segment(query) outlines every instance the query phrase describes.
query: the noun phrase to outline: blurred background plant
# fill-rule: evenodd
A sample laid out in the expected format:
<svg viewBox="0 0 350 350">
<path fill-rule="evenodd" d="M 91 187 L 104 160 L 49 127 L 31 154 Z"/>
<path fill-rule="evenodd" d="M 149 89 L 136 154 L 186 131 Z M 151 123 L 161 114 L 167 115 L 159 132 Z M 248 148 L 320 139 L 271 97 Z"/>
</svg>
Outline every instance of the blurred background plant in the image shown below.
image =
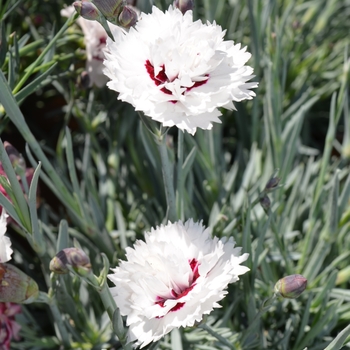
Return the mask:
<svg viewBox="0 0 350 350">
<path fill-rule="evenodd" d="M 217 236 L 233 236 L 243 251 L 251 253 L 248 262 L 251 271 L 229 288 L 229 294 L 221 303 L 224 307 L 211 313 L 206 323 L 213 333 L 201 328 L 174 331 L 149 349 L 312 349 L 346 349 L 350 331 L 350 264 L 350 163 L 349 62 L 350 0 L 328 0 L 306 1 L 290 0 L 195 0 L 194 17 L 215 22 L 227 29 L 226 38 L 247 45 L 252 57 L 249 63 L 254 69 L 259 86 L 256 99 L 237 105 L 237 112 L 223 111 L 222 125 L 215 125 L 211 132 L 198 130 L 195 137 L 184 134 L 184 149 L 177 149 L 177 130 L 170 129 L 166 139 L 170 159 L 176 159 L 183 154 L 183 171 L 186 175 L 185 183 L 176 185 L 184 190 L 184 203 L 178 206 L 179 217 L 205 221 Z M 8 227 L 14 253 L 12 263 L 37 282 L 41 291 L 47 293 L 47 300 L 23 306 L 16 318 L 21 327 L 20 340 L 11 342 L 12 349 L 57 349 L 61 347 L 80 349 L 120 349 L 121 344 L 113 333 L 107 313 L 99 297 L 100 289 L 73 272 L 59 276 L 50 275 L 49 262 L 60 250 L 74 246 L 83 249 L 90 258 L 92 271 L 98 275 L 125 256 L 124 249 L 143 236 L 143 232 L 165 221 L 166 203 L 158 151 L 150 135 L 131 106 L 117 101 L 115 92 L 86 84 L 84 38 L 80 27 L 60 15 L 60 10 L 71 3 L 7 0 L 0 3 L 0 132 L 2 141 L 9 141 L 23 156 L 28 168 L 36 169 L 29 183 L 23 184 L 23 168 L 15 167 L 13 176 L 4 168 L 9 181 L 0 181 L 12 202 L 0 197 L 0 202 L 14 220 Z M 261 312 L 265 299 L 271 297 L 275 283 L 285 275 L 300 274 L 308 278 L 308 289 L 297 299 L 275 300 L 265 313 Z M 138 1 L 132 4 L 147 13 L 153 4 L 165 10 L 172 1 Z M 3 147 L 0 153 L 2 165 L 11 163 Z M 281 179 L 271 192 L 271 177 Z M 40 188 L 40 202 L 36 197 L 38 184 Z M 211 334 L 222 335 L 222 342 Z"/>
</svg>

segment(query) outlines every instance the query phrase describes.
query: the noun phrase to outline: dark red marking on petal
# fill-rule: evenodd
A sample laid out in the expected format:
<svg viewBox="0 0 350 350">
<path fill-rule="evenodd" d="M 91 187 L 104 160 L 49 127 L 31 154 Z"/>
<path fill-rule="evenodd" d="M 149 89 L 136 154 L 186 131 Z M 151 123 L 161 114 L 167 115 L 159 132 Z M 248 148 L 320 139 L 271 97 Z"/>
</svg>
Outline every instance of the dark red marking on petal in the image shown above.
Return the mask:
<svg viewBox="0 0 350 350">
<path fill-rule="evenodd" d="M 170 312 L 178 311 L 180 309 L 186 304 L 184 303 L 177 303 L 174 307 L 170 309 Z"/>
<path fill-rule="evenodd" d="M 173 298 L 165 298 L 158 296 L 156 298 L 155 304 L 159 305 L 160 307 L 164 307 L 166 300 L 176 300 L 180 299 L 185 296 L 193 289 L 196 284 L 195 282 L 198 278 L 200 276 L 198 271 L 199 265 L 200 265 L 196 259 L 191 259 L 193 260 L 189 260 L 189 264 L 193 273 L 192 281 L 189 283 L 189 287 L 185 288 L 181 293 L 177 293 L 173 288 L 171 291 Z M 172 312 L 177 311 L 182 308 L 185 304 L 186 303 L 180 303 L 180 302 L 175 304 L 175 306 L 171 308 L 168 312 Z M 159 319 L 165 316 L 158 316 L 155 318 Z"/>
<path fill-rule="evenodd" d="M 154 82 L 156 86 L 158 86 L 165 83 L 170 81 L 165 72 L 165 67 L 163 64 L 159 73 L 155 76 L 154 67 L 148 59 L 145 64 L 146 69 L 150 77 Z M 209 74 L 205 75 L 207 79 L 206 79 L 202 81 L 195 82 L 193 86 L 189 87 L 187 87 L 183 94 L 193 89 L 194 88 L 204 85 L 208 80 L 209 78 Z M 164 87 L 160 89 L 163 93 L 170 94 L 171 96 L 172 92 L 168 89 Z M 168 102 L 177 103 L 177 101 L 175 100 L 171 100 Z M 173 81 L 178 77 L 174 77 L 175 78 L 171 80 Z"/>
<path fill-rule="evenodd" d="M 193 278 L 192 283 L 196 281 L 196 280 L 199 276 L 199 274 L 198 270 L 199 264 L 197 260 L 196 259 L 192 259 L 189 263 L 191 268 L 193 272 Z"/>
<path fill-rule="evenodd" d="M 186 89 L 186 93 L 187 92 L 193 89 L 194 88 L 204 85 L 208 80 L 209 79 L 209 75 L 204 75 L 208 78 L 206 80 L 195 82 L 193 86 Z"/>
<path fill-rule="evenodd" d="M 147 60 L 145 66 L 148 73 L 150 77 L 154 82 L 156 85 L 157 86 L 163 84 L 168 81 L 168 79 L 165 73 L 165 69 L 163 64 L 162 69 L 155 77 L 154 66 L 149 62 L 151 61 Z M 172 92 L 164 87 L 160 89 L 163 92 L 167 94 L 172 94 Z"/>
</svg>

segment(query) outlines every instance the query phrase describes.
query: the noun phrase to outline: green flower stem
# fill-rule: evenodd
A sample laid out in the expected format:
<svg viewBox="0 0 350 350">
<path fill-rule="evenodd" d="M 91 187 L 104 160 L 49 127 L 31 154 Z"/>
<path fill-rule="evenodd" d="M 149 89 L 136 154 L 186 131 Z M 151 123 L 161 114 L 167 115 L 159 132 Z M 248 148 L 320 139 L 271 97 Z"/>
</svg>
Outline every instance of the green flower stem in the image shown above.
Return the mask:
<svg viewBox="0 0 350 350">
<path fill-rule="evenodd" d="M 162 166 L 162 170 L 165 189 L 167 202 L 168 206 L 168 219 L 172 222 L 176 221 L 177 217 L 176 212 L 176 204 L 174 186 L 172 169 L 173 169 L 172 165 L 170 164 L 167 147 L 166 142 L 166 133 L 158 138 L 158 143 Z"/>
<path fill-rule="evenodd" d="M 115 301 L 112 296 L 106 282 L 105 281 L 102 285 L 97 287 L 97 290 L 103 303 L 104 307 L 107 312 L 110 319 L 113 320 L 113 315 L 115 311 L 117 308 Z"/>
<path fill-rule="evenodd" d="M 244 332 L 245 335 L 243 336 L 241 340 L 241 344 L 244 344 L 245 340 L 250 336 L 254 329 L 254 327 L 257 321 L 261 319 L 262 314 L 266 312 L 272 305 L 277 297 L 278 296 L 274 293 L 272 296 L 264 300 L 261 305 L 258 312 L 257 313 L 247 329 Z"/>
<path fill-rule="evenodd" d="M 201 328 L 206 331 L 211 335 L 215 337 L 219 341 L 230 349 L 234 350 L 237 348 L 225 338 L 219 334 L 210 327 L 205 323 L 201 323 L 198 327 L 199 328 Z"/>
<path fill-rule="evenodd" d="M 100 296 L 102 302 L 106 311 L 113 325 L 113 328 L 118 337 L 119 340 L 122 345 L 124 350 L 133 350 L 131 343 L 127 343 L 126 332 L 123 326 L 123 321 L 116 304 L 111 294 L 107 284 L 106 280 L 103 276 L 101 282 L 96 276 L 91 273 L 86 278 L 91 285 L 96 289 Z"/>
<path fill-rule="evenodd" d="M 47 304 L 50 308 L 52 314 L 58 328 L 64 348 L 69 349 L 70 347 L 70 338 L 65 325 L 63 321 L 62 316 L 59 311 L 56 300 L 52 293 L 49 290 L 50 296 L 47 294 L 43 292 L 39 292 L 39 296 L 36 302 L 41 302 Z"/>
<path fill-rule="evenodd" d="M 13 94 L 16 94 L 22 87 L 34 71 L 37 66 L 41 63 L 45 56 L 53 47 L 56 43 L 57 41 L 63 34 L 71 24 L 73 24 L 76 19 L 79 15 L 76 13 L 69 17 L 66 22 L 51 41 L 49 43 L 46 47 L 34 62 L 27 68 L 26 72 L 22 78 L 16 86 L 13 91 Z"/>
<path fill-rule="evenodd" d="M 182 172 L 183 167 L 184 145 L 184 133 L 182 130 L 178 129 L 178 146 L 177 159 L 178 157 L 177 166 L 177 178 L 176 197 L 176 201 L 177 213 L 178 217 L 182 220 L 184 220 L 184 200 L 183 196 L 184 188 L 184 180 Z"/>
</svg>

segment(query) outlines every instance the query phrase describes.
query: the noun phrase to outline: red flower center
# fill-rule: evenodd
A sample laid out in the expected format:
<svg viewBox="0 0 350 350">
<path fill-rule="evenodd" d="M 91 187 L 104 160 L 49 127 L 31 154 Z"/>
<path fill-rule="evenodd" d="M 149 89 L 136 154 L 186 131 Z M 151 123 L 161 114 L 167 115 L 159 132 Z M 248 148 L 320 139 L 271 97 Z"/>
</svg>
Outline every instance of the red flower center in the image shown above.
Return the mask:
<svg viewBox="0 0 350 350">
<path fill-rule="evenodd" d="M 154 303 L 162 307 L 164 307 L 166 300 L 177 300 L 185 296 L 193 289 L 196 284 L 197 283 L 195 283 L 199 276 L 200 276 L 198 271 L 199 265 L 198 261 L 195 259 L 189 260 L 189 264 L 193 273 L 192 279 L 190 282 L 188 287 L 183 290 L 179 293 L 172 289 L 171 293 L 173 296 L 173 298 L 166 298 L 159 296 L 157 296 L 157 301 Z M 169 312 L 173 312 L 178 310 L 182 308 L 185 304 L 184 302 L 179 302 L 169 310 Z M 165 316 L 160 316 L 156 318 L 161 318 Z"/>
<path fill-rule="evenodd" d="M 161 67 L 161 69 L 157 75 L 155 75 L 154 67 L 148 59 L 145 64 L 146 69 L 150 77 L 154 82 L 156 86 L 158 86 L 167 82 L 170 82 L 177 78 L 176 76 L 173 80 L 169 80 L 165 72 L 165 68 L 164 63 Z M 189 87 L 186 88 L 186 92 L 191 90 L 196 87 L 198 87 L 204 84 L 208 81 L 208 75 L 206 75 L 206 80 L 195 82 L 193 86 Z M 173 93 L 165 87 L 159 89 L 166 94 L 172 95 L 171 94 Z M 172 101 L 171 102 L 175 103 L 178 101 Z"/>
</svg>

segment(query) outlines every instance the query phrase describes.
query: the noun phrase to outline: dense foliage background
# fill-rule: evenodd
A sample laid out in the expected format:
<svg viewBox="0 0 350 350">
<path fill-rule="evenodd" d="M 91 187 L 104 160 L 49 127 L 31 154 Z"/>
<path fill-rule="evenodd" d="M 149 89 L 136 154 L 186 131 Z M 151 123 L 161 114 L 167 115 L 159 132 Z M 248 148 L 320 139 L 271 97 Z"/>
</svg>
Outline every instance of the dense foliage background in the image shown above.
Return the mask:
<svg viewBox="0 0 350 350">
<path fill-rule="evenodd" d="M 226 38 L 247 45 L 259 87 L 253 100 L 237 104 L 237 111 L 223 111 L 222 124 L 216 124 L 211 132 L 198 130 L 195 136 L 184 134 L 184 165 L 188 173 L 185 183 L 185 204 L 180 218 L 202 220 L 218 236 L 232 236 L 250 257 L 248 263 L 251 271 L 229 287 L 229 294 L 208 318 L 207 324 L 227 341 L 222 343 L 202 328 L 186 329 L 168 336 L 148 349 L 284 349 L 288 350 L 345 349 L 349 328 L 339 343 L 326 347 L 350 322 L 350 147 L 349 82 L 350 0 L 216 0 L 196 0 L 193 17 L 216 22 L 227 29 Z M 95 274 L 99 274 L 103 264 L 100 253 L 104 251 L 112 267 L 124 256 L 124 248 L 143 236 L 143 232 L 164 222 L 166 215 L 166 204 L 159 155 L 155 144 L 133 107 L 117 100 L 115 92 L 102 88 L 85 88 L 81 82 L 81 74 L 86 65 L 83 36 L 79 27 L 73 24 L 52 44 L 52 40 L 67 20 L 59 15 L 64 1 L 0 1 L 0 67 L 23 114 L 23 120 L 3 88 L 0 93 L 0 132 L 2 141 L 9 141 L 25 156 L 28 166 L 37 167 L 39 159 L 42 163 L 39 184 L 38 228 L 43 246 L 29 244 L 21 227 L 13 223 L 8 230 L 16 252 L 13 263 L 37 281 L 41 290 L 54 292 L 69 338 L 70 347 L 77 349 L 118 349 L 120 345 L 112 332 L 109 320 L 96 291 L 72 274 L 51 279 L 47 264 L 60 248 L 77 244 L 89 253 Z M 18 321 L 22 324 L 21 341 L 12 343 L 13 349 L 57 349 L 64 342 L 49 308 L 39 302 L 24 307 Z M 300 273 L 308 279 L 308 288 L 297 300 L 275 300 L 265 312 L 260 312 L 265 299 L 272 296 L 274 285 L 281 277 Z M 270 194 L 271 207 L 263 210 L 258 197 L 276 168 L 281 186 Z M 167 140 L 170 157 L 177 160 L 177 129 L 171 128 Z M 136 4 L 142 11 L 150 12 L 152 1 L 138 0 Z M 153 1 L 156 6 L 166 10 L 171 1 Z"/>
</svg>

